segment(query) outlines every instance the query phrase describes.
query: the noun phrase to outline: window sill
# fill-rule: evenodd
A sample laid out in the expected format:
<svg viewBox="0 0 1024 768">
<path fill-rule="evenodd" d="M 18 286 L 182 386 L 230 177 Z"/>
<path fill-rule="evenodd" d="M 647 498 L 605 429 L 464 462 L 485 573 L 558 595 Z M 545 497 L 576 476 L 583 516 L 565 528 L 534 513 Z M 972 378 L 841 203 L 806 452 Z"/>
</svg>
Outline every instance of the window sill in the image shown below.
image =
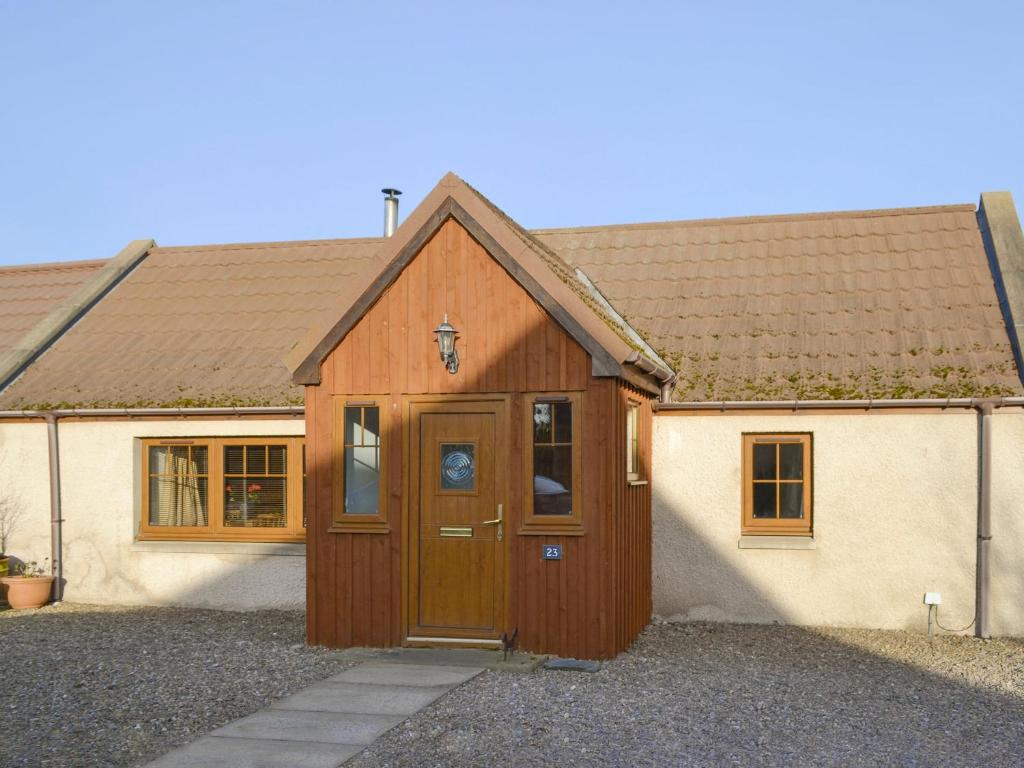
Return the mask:
<svg viewBox="0 0 1024 768">
<path fill-rule="evenodd" d="M 631 487 L 640 486 L 644 486 L 648 485 L 648 481 L 639 479 L 630 479 L 632 480 L 627 480 L 627 484 Z"/>
<path fill-rule="evenodd" d="M 306 543 L 254 542 L 170 540 L 141 540 L 131 543 L 131 551 L 170 554 L 222 554 L 305 557 L 306 552 Z"/>
<path fill-rule="evenodd" d="M 807 536 L 783 536 L 761 535 L 742 535 L 738 542 L 738 548 L 745 549 L 805 550 L 816 550 L 816 543 L 813 537 Z"/>
</svg>

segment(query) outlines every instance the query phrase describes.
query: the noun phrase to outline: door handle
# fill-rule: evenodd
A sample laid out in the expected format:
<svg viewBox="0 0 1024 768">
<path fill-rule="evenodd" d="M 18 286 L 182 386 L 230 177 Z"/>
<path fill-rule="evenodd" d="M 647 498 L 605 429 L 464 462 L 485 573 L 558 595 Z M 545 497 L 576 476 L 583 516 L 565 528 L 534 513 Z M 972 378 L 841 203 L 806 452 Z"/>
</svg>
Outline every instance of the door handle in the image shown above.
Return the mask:
<svg viewBox="0 0 1024 768">
<path fill-rule="evenodd" d="M 498 504 L 497 515 L 496 519 L 484 521 L 480 524 L 483 526 L 498 526 L 496 533 L 496 540 L 501 541 L 503 537 L 503 504 Z"/>
</svg>

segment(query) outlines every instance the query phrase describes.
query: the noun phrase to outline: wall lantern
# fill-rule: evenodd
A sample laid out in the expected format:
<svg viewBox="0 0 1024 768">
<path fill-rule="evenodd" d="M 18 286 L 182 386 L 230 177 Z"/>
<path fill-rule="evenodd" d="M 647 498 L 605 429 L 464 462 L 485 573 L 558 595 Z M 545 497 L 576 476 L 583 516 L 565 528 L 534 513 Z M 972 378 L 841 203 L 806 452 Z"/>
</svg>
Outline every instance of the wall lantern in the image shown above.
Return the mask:
<svg viewBox="0 0 1024 768">
<path fill-rule="evenodd" d="M 448 321 L 447 313 L 442 322 L 434 331 L 437 336 L 437 341 L 441 360 L 446 366 L 449 373 L 454 374 L 457 372 L 459 365 L 458 355 L 455 349 L 455 342 L 457 331 Z"/>
</svg>

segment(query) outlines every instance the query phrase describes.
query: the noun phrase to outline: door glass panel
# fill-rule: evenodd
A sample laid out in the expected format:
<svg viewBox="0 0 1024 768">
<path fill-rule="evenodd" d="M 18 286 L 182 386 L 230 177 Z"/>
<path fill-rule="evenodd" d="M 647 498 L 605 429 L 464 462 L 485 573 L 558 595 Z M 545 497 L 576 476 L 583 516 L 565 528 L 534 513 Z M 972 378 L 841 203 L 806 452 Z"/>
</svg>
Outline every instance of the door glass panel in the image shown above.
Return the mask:
<svg viewBox="0 0 1024 768">
<path fill-rule="evenodd" d="M 475 490 L 476 485 L 475 466 L 475 446 L 471 443 L 441 443 L 440 450 L 440 487 L 442 491 L 460 491 Z"/>
</svg>

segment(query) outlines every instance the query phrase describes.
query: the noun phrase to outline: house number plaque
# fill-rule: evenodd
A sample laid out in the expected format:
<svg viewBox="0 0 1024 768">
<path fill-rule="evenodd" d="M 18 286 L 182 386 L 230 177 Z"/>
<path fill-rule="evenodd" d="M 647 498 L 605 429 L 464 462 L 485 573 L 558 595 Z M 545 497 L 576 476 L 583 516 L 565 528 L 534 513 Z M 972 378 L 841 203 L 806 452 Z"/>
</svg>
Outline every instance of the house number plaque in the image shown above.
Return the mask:
<svg viewBox="0 0 1024 768">
<path fill-rule="evenodd" d="M 562 545 L 550 545 L 546 544 L 542 546 L 542 559 L 547 560 L 562 560 Z"/>
</svg>

